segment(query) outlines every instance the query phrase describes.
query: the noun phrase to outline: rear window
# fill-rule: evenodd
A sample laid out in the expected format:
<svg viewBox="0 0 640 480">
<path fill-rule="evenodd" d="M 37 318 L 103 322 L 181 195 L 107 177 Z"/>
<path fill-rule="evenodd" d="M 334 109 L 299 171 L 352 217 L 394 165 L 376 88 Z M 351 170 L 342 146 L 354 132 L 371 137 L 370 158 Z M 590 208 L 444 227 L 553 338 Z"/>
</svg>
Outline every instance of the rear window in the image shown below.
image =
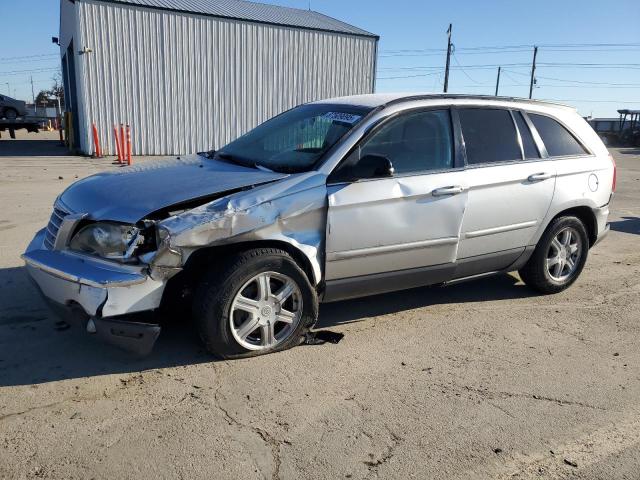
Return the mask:
<svg viewBox="0 0 640 480">
<path fill-rule="evenodd" d="M 588 153 L 571 133 L 557 121 L 547 116 L 529 113 L 528 115 L 540 135 L 550 157 L 551 156 L 560 156 L 583 155 Z"/>
<path fill-rule="evenodd" d="M 524 155 L 526 159 L 537 159 L 541 157 L 536 146 L 530 130 L 523 117 L 521 112 L 514 112 L 514 115 L 518 129 L 520 133 L 523 145 Z"/>
<path fill-rule="evenodd" d="M 521 160 L 521 151 L 519 146 L 515 127 L 509 111 L 500 109 L 467 108 L 458 110 L 466 149 L 467 163 L 471 165 L 508 161 Z"/>
</svg>

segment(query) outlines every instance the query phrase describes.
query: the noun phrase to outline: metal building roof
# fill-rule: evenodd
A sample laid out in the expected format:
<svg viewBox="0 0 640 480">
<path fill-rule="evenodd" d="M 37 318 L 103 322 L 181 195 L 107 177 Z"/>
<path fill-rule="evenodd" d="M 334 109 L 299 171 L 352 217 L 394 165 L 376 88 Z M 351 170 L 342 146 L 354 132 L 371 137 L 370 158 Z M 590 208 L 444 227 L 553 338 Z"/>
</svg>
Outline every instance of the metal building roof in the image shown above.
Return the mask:
<svg viewBox="0 0 640 480">
<path fill-rule="evenodd" d="M 240 0 L 101 0 L 108 2 L 189 13 L 284 26 L 379 38 L 376 35 L 318 12 Z"/>
</svg>

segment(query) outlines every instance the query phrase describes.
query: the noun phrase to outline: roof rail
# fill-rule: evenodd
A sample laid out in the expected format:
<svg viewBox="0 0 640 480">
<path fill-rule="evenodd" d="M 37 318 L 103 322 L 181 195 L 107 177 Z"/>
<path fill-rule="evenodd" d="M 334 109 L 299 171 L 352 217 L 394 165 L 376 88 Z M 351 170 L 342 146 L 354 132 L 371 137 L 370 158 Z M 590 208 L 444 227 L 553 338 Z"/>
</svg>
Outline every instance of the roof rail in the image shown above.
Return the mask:
<svg viewBox="0 0 640 480">
<path fill-rule="evenodd" d="M 459 99 L 482 100 L 504 101 L 535 104 L 549 105 L 570 108 L 575 108 L 569 105 L 561 103 L 541 100 L 513 97 L 486 95 L 462 94 L 444 94 L 427 94 L 411 95 L 394 99 L 384 104 L 385 107 L 396 104 L 410 101 L 438 99 Z"/>
</svg>

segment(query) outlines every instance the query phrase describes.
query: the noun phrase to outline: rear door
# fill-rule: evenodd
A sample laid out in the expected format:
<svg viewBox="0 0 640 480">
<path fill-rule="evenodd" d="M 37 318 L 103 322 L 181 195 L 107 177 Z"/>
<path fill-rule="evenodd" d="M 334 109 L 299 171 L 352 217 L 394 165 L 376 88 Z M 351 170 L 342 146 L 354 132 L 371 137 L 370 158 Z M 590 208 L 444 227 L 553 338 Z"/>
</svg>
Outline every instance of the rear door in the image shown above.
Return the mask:
<svg viewBox="0 0 640 480">
<path fill-rule="evenodd" d="M 338 279 L 374 278 L 378 274 L 397 272 L 396 278 L 412 276 L 414 284 L 429 283 L 428 268 L 438 266 L 432 270 L 440 282 L 452 273 L 467 196 L 464 171 L 455 161 L 454 137 L 449 109 L 409 111 L 388 120 L 377 128 L 341 163 L 330 177 L 328 187 L 329 201 L 326 243 L 326 277 L 328 285 Z M 391 161 L 395 170 L 394 175 L 384 178 L 366 178 L 359 174 L 359 160 L 371 155 L 385 157 Z M 408 283 L 395 283 L 390 279 L 387 286 L 376 291 L 391 290 L 407 287 Z M 425 269 L 425 276 L 418 275 L 421 269 Z"/>
<path fill-rule="evenodd" d="M 556 167 L 553 161 L 545 157 L 547 153 L 539 151 L 526 119 L 520 112 L 501 108 L 461 108 L 457 110 L 465 146 L 469 190 L 468 207 L 463 221 L 458 259 L 478 259 L 489 254 L 494 260 L 490 265 L 485 262 L 483 269 L 504 269 L 515 260 L 530 242 L 549 209 L 553 197 L 556 178 Z"/>
</svg>

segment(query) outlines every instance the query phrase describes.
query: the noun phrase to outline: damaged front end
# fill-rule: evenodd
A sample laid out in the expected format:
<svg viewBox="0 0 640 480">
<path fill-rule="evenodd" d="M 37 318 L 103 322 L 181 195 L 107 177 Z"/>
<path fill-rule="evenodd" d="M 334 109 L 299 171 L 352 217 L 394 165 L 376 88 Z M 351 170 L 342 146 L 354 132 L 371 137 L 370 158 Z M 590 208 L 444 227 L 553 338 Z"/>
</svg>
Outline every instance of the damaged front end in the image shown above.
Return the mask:
<svg viewBox="0 0 640 480">
<path fill-rule="evenodd" d="M 52 250 L 46 247 L 47 228 L 38 232 L 22 257 L 25 261 L 27 271 L 42 295 L 55 312 L 68 322 L 83 327 L 86 331 L 127 350 L 142 355 L 149 353 L 160 333 L 160 325 L 134 320 L 138 313 L 154 310 L 160 303 L 166 282 L 153 279 L 148 274 L 147 266 L 142 264 L 118 263 L 67 250 Z"/>
<path fill-rule="evenodd" d="M 324 240 L 326 215 L 326 179 L 324 175 L 312 172 L 232 189 L 154 210 L 135 223 L 119 223 L 94 215 L 77 214 L 59 198 L 49 226 L 38 233 L 23 256 L 28 272 L 42 294 L 55 310 L 68 320 L 82 325 L 87 332 L 127 350 L 143 355 L 150 352 L 160 333 L 160 326 L 149 313 L 158 310 L 166 299 L 171 280 L 189 268 L 189 261 L 195 253 L 206 249 L 215 260 L 217 248 L 247 242 L 274 242 L 296 253 L 304 264 L 312 282 L 317 285 L 322 277 L 322 244 Z"/>
<path fill-rule="evenodd" d="M 311 284 L 318 285 L 322 277 L 322 247 L 325 237 L 327 199 L 326 192 L 326 176 L 315 171 L 291 176 L 285 179 L 218 199 L 193 209 L 182 212 L 158 223 L 158 229 L 161 240 L 157 253 L 149 262 L 153 270 L 159 268 L 161 272 L 164 265 L 179 263 L 185 264 L 193 253 L 203 248 L 212 248 L 258 242 L 267 242 L 278 245 L 301 256 L 310 276 Z"/>
</svg>

